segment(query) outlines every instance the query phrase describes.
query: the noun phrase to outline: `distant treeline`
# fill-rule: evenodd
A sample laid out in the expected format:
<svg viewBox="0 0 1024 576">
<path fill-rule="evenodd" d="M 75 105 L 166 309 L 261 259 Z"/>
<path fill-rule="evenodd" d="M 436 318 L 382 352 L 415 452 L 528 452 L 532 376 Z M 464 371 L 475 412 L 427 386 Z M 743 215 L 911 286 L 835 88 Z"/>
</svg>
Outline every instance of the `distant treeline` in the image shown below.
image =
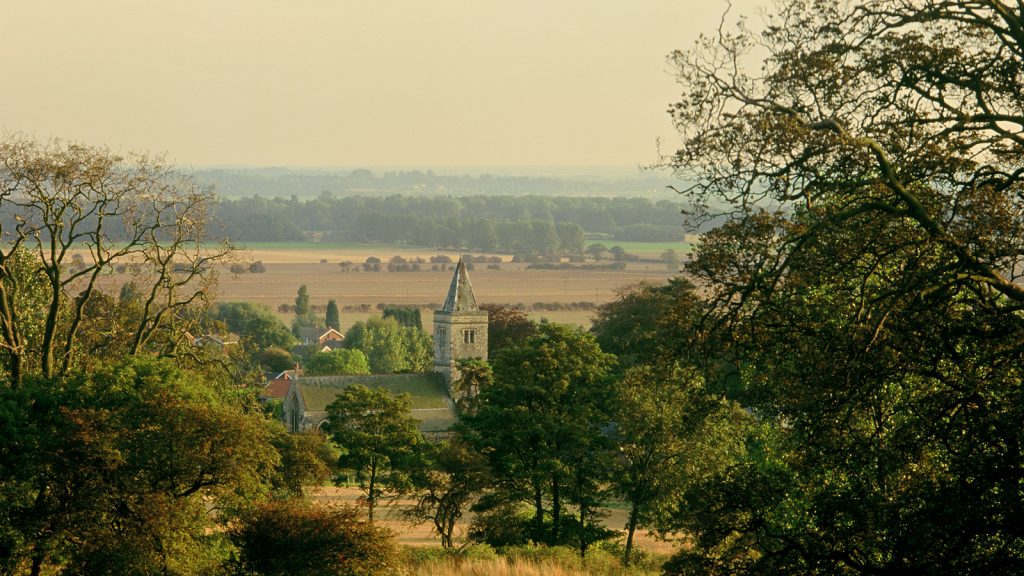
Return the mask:
<svg viewBox="0 0 1024 576">
<path fill-rule="evenodd" d="M 241 242 L 264 241 L 300 241 L 317 232 L 323 241 L 400 244 L 471 250 L 527 253 L 582 252 L 585 241 L 584 234 L 602 234 L 613 240 L 634 241 L 680 241 L 683 235 L 681 205 L 667 200 L 653 201 L 643 198 L 610 198 L 511 196 L 426 197 L 397 195 L 385 197 L 348 196 L 335 197 L 326 194 L 309 200 L 255 197 L 221 201 L 217 214 L 228 237 Z"/>
</svg>

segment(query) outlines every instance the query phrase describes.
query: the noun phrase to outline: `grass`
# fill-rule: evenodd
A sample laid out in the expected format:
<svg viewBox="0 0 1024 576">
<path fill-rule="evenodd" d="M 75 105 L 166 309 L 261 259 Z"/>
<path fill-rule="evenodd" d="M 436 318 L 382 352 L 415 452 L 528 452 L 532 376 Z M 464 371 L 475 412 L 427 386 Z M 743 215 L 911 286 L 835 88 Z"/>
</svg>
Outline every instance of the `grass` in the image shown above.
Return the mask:
<svg viewBox="0 0 1024 576">
<path fill-rule="evenodd" d="M 631 566 L 623 566 L 620 560 L 621 549 L 614 545 L 608 546 L 598 545 L 589 550 L 586 558 L 580 558 L 576 550 L 568 547 L 522 546 L 513 547 L 499 552 L 486 545 L 473 545 L 457 553 L 448 553 L 436 548 L 407 549 L 407 564 L 411 574 L 415 576 L 651 576 L 661 573 L 660 566 L 666 558 L 640 554 Z"/>
</svg>

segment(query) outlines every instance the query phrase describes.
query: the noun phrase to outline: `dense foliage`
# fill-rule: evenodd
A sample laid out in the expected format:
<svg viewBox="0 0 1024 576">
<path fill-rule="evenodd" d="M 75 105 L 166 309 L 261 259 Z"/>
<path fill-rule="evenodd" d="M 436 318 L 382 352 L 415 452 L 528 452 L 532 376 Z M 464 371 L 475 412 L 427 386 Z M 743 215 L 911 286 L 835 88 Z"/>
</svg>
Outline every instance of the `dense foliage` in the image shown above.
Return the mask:
<svg viewBox="0 0 1024 576">
<path fill-rule="evenodd" d="M 469 441 L 486 454 L 495 478 L 492 504 L 528 503 L 534 511 L 530 539 L 551 544 L 564 542 L 575 543 L 584 552 L 591 542 L 601 537 L 595 519 L 605 481 L 608 436 L 601 431 L 611 420 L 609 411 L 612 392 L 611 371 L 615 358 L 602 352 L 592 337 L 576 328 L 557 325 L 542 325 L 536 335 L 502 350 L 493 360 L 494 382 L 480 391 L 475 413 L 467 414 L 464 420 Z M 575 520 L 565 518 L 567 504 L 575 505 L 577 512 Z"/>
<path fill-rule="evenodd" d="M 345 341 L 347 347 L 364 353 L 369 362 L 371 372 L 377 374 L 405 372 L 428 372 L 432 366 L 432 338 L 419 328 L 400 324 L 394 317 L 372 317 L 363 322 L 357 322 L 346 332 Z"/>
<path fill-rule="evenodd" d="M 220 529 L 239 511 L 264 494 L 276 471 L 280 460 L 271 443 L 271 430 L 260 413 L 245 411 L 242 397 L 223 385 L 177 369 L 168 362 L 140 358 L 58 380 L 27 378 L 21 387 L 0 389 L 0 429 L 4 430 L 4 449 L 0 455 L 0 481 L 4 495 L 0 513 L 4 573 L 36 572 L 43 564 L 59 563 L 78 573 L 101 574 L 154 573 L 205 574 L 222 562 Z M 212 504 L 224 512 L 213 517 L 205 511 Z"/>
<path fill-rule="evenodd" d="M 370 366 L 366 356 L 360 349 L 336 349 L 326 352 L 317 352 L 308 356 L 305 363 L 305 374 L 312 376 L 335 375 L 348 375 L 371 374 Z"/>
<path fill-rule="evenodd" d="M 234 572 L 239 576 L 375 576 L 402 573 L 396 548 L 387 531 L 361 519 L 359 512 L 352 508 L 322 508 L 298 501 L 272 502 L 259 507 L 249 515 L 247 522 L 231 529 L 231 537 L 239 549 L 238 569 Z"/>
<path fill-rule="evenodd" d="M 147 157 L 120 158 L 102 149 L 58 143 L 42 145 L 17 137 L 0 142 L 0 230 L 6 242 L 0 253 L 0 427 L 0 573 L 38 575 L 43 573 L 204 575 L 222 572 L 233 550 L 225 529 L 246 524 L 246 511 L 265 499 L 300 494 L 302 483 L 322 477 L 329 452 L 319 438 L 282 439 L 283 426 L 268 419 L 255 403 L 256 390 L 240 384 L 236 347 L 197 346 L 193 336 L 224 329 L 213 316 L 246 331 L 254 348 L 288 342 L 274 338 L 279 326 L 257 307 L 230 304 L 211 315 L 204 305 L 213 291 L 213 265 L 232 256 L 231 246 L 216 247 L 206 235 L 208 194 Z M 100 290 L 100 280 L 116 272 L 131 276 L 116 298 Z"/>
<path fill-rule="evenodd" d="M 708 290 L 709 326 L 742 371 L 746 401 L 763 426 L 749 435 L 746 460 L 709 478 L 689 494 L 675 525 L 695 535 L 695 545 L 674 561 L 672 572 L 761 574 L 1012 573 L 1024 572 L 1022 390 L 1024 358 L 1024 195 L 1024 109 L 1020 96 L 1024 72 L 1024 23 L 1021 2 L 863 0 L 849 3 L 802 0 L 781 4 L 759 35 L 743 27 L 702 41 L 694 50 L 673 55 L 685 94 L 671 110 L 684 142 L 667 162 L 696 184 L 685 192 L 693 203 L 732 203 L 732 221 L 706 236 L 689 269 Z M 747 73 L 750 54 L 766 54 L 757 72 Z"/>
</svg>

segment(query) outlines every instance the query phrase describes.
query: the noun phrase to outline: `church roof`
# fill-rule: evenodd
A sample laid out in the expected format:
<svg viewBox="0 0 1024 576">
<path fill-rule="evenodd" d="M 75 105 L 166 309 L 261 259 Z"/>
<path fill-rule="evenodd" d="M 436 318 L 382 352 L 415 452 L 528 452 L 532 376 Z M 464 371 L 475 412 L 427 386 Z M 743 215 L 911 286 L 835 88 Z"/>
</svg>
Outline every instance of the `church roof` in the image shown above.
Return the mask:
<svg viewBox="0 0 1024 576">
<path fill-rule="evenodd" d="M 469 279 L 467 269 L 461 257 L 456 267 L 448 294 L 445 302 L 442 311 L 448 312 L 479 311 L 475 296 Z"/>
<path fill-rule="evenodd" d="M 422 432 L 446 431 L 456 420 L 453 402 L 451 401 L 444 378 L 438 373 L 411 373 L 405 374 L 354 375 L 336 376 L 303 376 L 295 380 L 296 392 L 301 395 L 307 413 L 324 413 L 328 405 L 347 387 L 353 384 L 360 384 L 370 388 L 383 388 L 395 394 L 409 394 L 412 405 L 411 415 L 419 421 L 418 426 Z"/>
</svg>

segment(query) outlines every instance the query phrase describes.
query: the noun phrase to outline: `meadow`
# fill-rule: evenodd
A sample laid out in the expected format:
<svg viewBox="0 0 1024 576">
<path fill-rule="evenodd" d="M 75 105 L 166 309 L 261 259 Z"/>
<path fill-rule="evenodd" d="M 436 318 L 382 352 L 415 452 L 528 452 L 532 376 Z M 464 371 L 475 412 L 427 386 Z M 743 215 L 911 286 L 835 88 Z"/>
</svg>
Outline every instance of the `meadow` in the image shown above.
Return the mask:
<svg viewBox="0 0 1024 576">
<path fill-rule="evenodd" d="M 532 576 L 536 575 L 591 576 L 629 573 L 639 575 L 658 574 L 657 566 L 676 552 L 680 543 L 660 539 L 642 529 L 637 530 L 634 540 L 640 565 L 624 572 L 618 561 L 628 512 L 624 504 L 613 505 L 606 508 L 603 523 L 607 528 L 620 531 L 621 536 L 591 550 L 586 560 L 581 561 L 577 551 L 562 547 L 517 547 L 498 557 L 485 545 L 483 552 L 471 550 L 460 559 L 441 554 L 439 539 L 433 534 L 431 522 L 411 521 L 402 515 L 411 504 L 410 500 L 388 500 L 379 505 L 374 522 L 391 530 L 400 545 L 408 548 L 409 566 L 412 575 L 443 575 Z M 317 505 L 326 507 L 345 506 L 361 506 L 361 492 L 354 486 L 324 486 L 314 490 L 308 495 Z M 465 530 L 472 520 L 472 513 L 467 513 L 456 527 L 456 545 L 465 545 Z"/>
</svg>

